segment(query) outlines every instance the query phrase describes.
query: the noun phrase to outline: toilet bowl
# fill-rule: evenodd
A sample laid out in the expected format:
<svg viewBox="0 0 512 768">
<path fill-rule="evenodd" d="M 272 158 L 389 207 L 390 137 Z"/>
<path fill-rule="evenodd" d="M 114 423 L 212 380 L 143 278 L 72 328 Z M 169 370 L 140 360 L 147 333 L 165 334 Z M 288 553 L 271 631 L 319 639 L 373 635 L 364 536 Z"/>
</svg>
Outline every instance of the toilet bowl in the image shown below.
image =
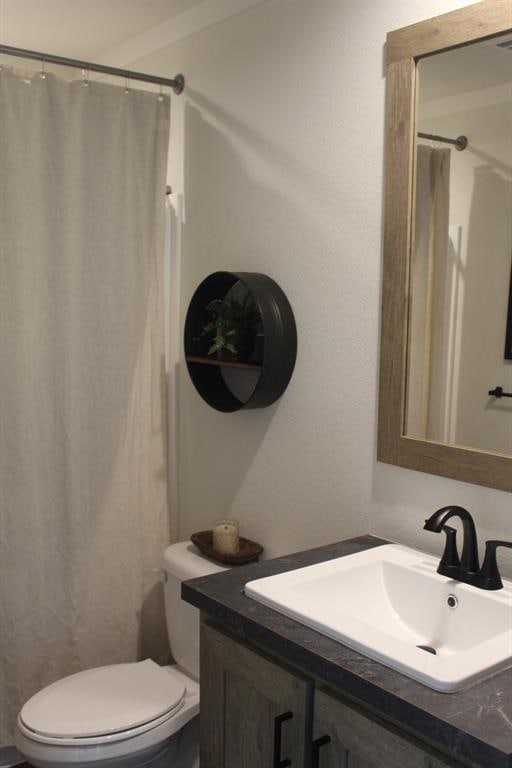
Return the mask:
<svg viewBox="0 0 512 768">
<path fill-rule="evenodd" d="M 176 664 L 162 667 L 149 660 L 125 664 L 119 664 L 86 670 L 62 679 L 41 690 L 24 705 L 17 718 L 16 745 L 20 753 L 36 768 L 61 768 L 68 765 L 81 767 L 138 768 L 144 766 L 155 768 L 199 768 L 198 714 L 199 710 L 199 616 L 197 610 L 181 601 L 181 580 L 226 570 L 201 555 L 189 541 L 169 546 L 164 553 L 164 578 L 165 610 L 170 642 Z"/>
<path fill-rule="evenodd" d="M 116 665 L 89 670 L 63 679 L 40 691 L 23 707 L 18 717 L 17 747 L 30 763 L 41 768 L 51 768 L 71 764 L 75 766 L 116 765 L 133 768 L 151 763 L 161 753 L 165 753 L 168 767 L 173 765 L 171 758 L 180 745 L 181 730 L 199 713 L 199 684 L 173 666 L 160 667 L 149 660 L 137 663 Z"/>
</svg>

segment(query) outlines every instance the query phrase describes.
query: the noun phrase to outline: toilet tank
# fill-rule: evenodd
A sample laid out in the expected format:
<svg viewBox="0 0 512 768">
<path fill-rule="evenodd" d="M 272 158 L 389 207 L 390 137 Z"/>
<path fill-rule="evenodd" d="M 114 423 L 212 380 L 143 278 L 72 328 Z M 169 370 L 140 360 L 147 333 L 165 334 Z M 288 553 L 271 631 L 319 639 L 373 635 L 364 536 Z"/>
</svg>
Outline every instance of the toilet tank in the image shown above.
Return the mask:
<svg viewBox="0 0 512 768">
<path fill-rule="evenodd" d="M 199 610 L 181 600 L 181 583 L 186 580 L 208 575 L 227 570 L 228 569 L 201 555 L 197 549 L 190 541 L 173 544 L 165 549 L 163 559 L 165 609 L 167 628 L 171 650 L 177 665 L 197 680 L 199 679 Z"/>
</svg>

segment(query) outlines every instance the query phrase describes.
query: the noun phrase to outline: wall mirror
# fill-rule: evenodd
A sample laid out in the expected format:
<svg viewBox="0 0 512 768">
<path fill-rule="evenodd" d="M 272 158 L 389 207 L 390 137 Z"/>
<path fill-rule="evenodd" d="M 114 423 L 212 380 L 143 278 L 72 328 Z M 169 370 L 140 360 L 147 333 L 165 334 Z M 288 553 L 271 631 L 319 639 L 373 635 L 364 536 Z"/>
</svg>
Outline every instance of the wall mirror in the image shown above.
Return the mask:
<svg viewBox="0 0 512 768">
<path fill-rule="evenodd" d="M 386 193 L 378 457 L 380 461 L 512 491 L 512 0 L 488 0 L 388 34 L 387 45 L 388 68 Z"/>
</svg>

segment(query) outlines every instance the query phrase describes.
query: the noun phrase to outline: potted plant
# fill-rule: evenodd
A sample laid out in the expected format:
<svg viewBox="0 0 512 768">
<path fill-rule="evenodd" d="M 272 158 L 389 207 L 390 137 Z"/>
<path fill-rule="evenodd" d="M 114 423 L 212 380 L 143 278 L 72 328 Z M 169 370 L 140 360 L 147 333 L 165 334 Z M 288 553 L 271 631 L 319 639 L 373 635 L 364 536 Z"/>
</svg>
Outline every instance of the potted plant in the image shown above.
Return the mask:
<svg viewBox="0 0 512 768">
<path fill-rule="evenodd" d="M 248 359 L 254 339 L 255 328 L 262 317 L 248 292 L 241 300 L 228 293 L 225 297 L 211 300 L 206 308 L 211 318 L 204 326 L 199 338 L 212 334 L 212 342 L 208 350 L 207 355 L 216 354 L 220 357 Z"/>
</svg>

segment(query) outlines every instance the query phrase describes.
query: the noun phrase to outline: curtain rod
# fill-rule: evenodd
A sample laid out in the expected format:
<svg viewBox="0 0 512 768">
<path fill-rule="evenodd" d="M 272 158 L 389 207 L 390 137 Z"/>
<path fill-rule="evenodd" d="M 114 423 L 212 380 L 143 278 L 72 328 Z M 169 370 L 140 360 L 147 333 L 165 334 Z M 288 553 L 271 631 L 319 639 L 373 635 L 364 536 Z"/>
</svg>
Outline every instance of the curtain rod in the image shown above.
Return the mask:
<svg viewBox="0 0 512 768">
<path fill-rule="evenodd" d="M 184 76 L 179 74 L 172 79 L 165 78 L 151 75 L 103 65 L 92 62 L 87 62 L 45 53 L 24 49 L 4 45 L 0 45 L 0 54 L 12 55 L 20 58 L 33 59 L 40 61 L 42 64 L 49 63 L 75 68 L 82 69 L 88 72 L 96 72 L 104 74 L 111 75 L 130 80 L 136 80 L 169 87 L 178 95 L 183 91 L 185 83 Z"/>
<path fill-rule="evenodd" d="M 462 135 L 458 136 L 456 139 L 452 139 L 445 137 L 433 134 L 418 132 L 417 136 L 420 138 L 427 139 L 440 142 L 454 145 L 457 150 L 462 151 L 468 146 L 468 140 L 466 136 Z"/>
</svg>

